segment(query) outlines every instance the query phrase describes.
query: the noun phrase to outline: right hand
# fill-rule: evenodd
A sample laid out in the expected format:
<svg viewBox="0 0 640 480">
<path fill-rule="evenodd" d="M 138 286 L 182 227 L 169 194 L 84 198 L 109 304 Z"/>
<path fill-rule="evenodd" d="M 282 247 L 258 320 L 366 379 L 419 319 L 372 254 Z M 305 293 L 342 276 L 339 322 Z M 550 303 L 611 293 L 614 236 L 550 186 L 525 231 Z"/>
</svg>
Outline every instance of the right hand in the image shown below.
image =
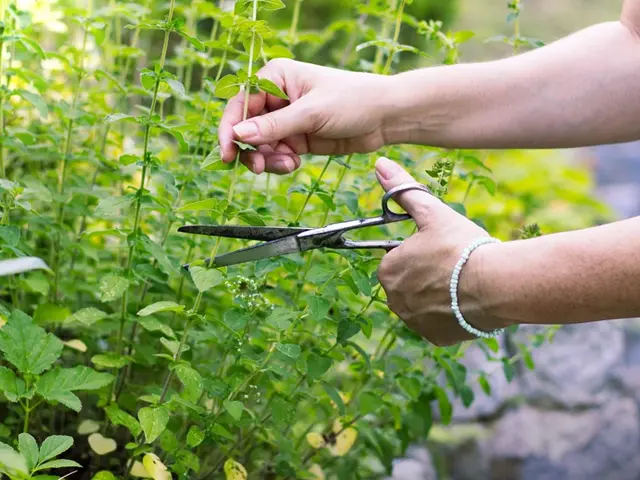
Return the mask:
<svg viewBox="0 0 640 480">
<path fill-rule="evenodd" d="M 242 121 L 245 93 L 242 92 L 228 102 L 219 127 L 219 139 L 223 161 L 229 163 L 235 160 L 239 147 L 232 141 L 237 140 L 259 147 L 256 152 L 242 152 L 240 159 L 253 173 L 260 174 L 266 172 L 281 174 L 291 173 L 300 166 L 300 155 L 310 153 L 322 155 L 343 155 L 353 153 L 370 153 L 385 145 L 384 120 L 384 102 L 388 78 L 380 75 L 345 71 L 284 59 L 277 59 L 270 62 L 256 75 L 273 81 L 289 96 L 289 102 L 263 92 L 250 96 L 247 121 Z"/>
</svg>

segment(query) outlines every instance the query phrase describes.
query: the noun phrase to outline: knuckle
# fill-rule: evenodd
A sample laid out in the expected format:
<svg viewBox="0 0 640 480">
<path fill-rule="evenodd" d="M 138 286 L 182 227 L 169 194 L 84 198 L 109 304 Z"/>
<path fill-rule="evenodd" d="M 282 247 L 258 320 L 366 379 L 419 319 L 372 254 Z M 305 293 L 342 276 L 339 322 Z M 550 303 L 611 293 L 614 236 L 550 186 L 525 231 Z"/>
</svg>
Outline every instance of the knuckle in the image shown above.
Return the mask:
<svg viewBox="0 0 640 480">
<path fill-rule="evenodd" d="M 263 116 L 263 124 L 265 129 L 264 133 L 269 135 L 275 133 L 278 129 L 278 121 L 275 115 L 271 114 L 266 114 L 268 115 Z"/>
</svg>

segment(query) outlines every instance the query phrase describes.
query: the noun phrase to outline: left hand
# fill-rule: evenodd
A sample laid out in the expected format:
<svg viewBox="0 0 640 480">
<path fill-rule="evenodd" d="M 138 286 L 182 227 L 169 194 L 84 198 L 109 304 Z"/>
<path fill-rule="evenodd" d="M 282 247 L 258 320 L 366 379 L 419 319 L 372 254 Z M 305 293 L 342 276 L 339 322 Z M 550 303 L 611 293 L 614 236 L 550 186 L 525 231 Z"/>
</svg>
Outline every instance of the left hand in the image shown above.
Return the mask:
<svg viewBox="0 0 640 480">
<path fill-rule="evenodd" d="M 389 308 L 405 322 L 407 326 L 437 346 L 446 346 L 475 338 L 460 327 L 451 309 L 450 280 L 454 268 L 465 248 L 480 237 L 488 236 L 487 232 L 434 197 L 423 191 L 408 191 L 398 195 L 395 199 L 414 219 L 419 229 L 418 233 L 409 238 L 400 246 L 384 256 L 378 272 L 378 278 L 387 295 Z M 483 250 L 500 245 L 488 244 L 475 250 L 463 269 L 458 287 L 459 305 L 467 322 L 480 330 L 489 331 L 501 326 L 492 324 L 497 322 L 489 317 L 483 306 L 486 299 L 480 290 L 482 286 L 482 263 Z M 415 182 L 411 175 L 391 160 L 380 158 L 376 165 L 376 175 L 385 191 L 402 184 Z"/>
</svg>

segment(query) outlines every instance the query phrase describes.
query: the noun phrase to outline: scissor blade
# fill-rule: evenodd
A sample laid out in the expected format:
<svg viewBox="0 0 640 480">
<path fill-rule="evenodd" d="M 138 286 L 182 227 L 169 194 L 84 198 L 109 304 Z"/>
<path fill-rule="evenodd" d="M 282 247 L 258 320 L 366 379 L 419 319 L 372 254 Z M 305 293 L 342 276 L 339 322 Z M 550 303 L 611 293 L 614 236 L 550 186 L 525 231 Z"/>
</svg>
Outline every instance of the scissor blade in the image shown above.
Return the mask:
<svg viewBox="0 0 640 480">
<path fill-rule="evenodd" d="M 311 230 L 306 228 L 269 227 L 247 226 L 200 225 L 191 225 L 178 228 L 178 232 L 192 234 L 241 239 L 263 241 L 271 241 L 299 234 Z"/>
<path fill-rule="evenodd" d="M 281 239 L 218 256 L 214 259 L 214 265 L 219 266 L 228 266 L 260 260 L 262 259 L 276 257 L 295 253 L 299 253 L 301 249 L 296 236 L 290 236 Z"/>
</svg>

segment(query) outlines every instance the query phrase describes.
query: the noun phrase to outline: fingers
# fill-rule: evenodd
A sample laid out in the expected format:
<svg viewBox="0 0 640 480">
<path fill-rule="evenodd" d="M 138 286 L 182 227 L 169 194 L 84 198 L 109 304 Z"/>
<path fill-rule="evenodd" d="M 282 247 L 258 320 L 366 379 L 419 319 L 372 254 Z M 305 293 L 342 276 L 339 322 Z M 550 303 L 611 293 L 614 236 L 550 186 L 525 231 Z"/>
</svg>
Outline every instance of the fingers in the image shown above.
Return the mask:
<svg viewBox="0 0 640 480">
<path fill-rule="evenodd" d="M 308 103 L 303 99 L 284 108 L 259 116 L 254 117 L 238 124 L 233 129 L 235 134 L 238 139 L 246 143 L 254 145 L 262 145 L 280 141 L 286 138 L 312 133 L 315 129 L 315 124 L 316 115 L 314 111 L 308 108 Z"/>
<path fill-rule="evenodd" d="M 222 158 L 224 162 L 229 163 L 235 160 L 238 150 L 238 146 L 232 141 L 237 139 L 233 129 L 234 126 L 241 122 L 244 114 L 244 107 L 245 93 L 241 92 L 230 100 L 225 108 L 218 130 L 218 135 Z M 248 117 L 252 117 L 261 113 L 265 108 L 267 101 L 267 94 L 261 93 L 249 96 Z"/>
<path fill-rule="evenodd" d="M 444 205 L 437 198 L 423 191 L 415 190 L 412 190 L 399 194 L 394 198 L 402 207 L 405 211 L 411 215 L 420 229 L 426 227 L 430 217 L 433 213 L 434 207 L 440 208 Z M 376 177 L 386 192 L 395 187 L 405 184 L 416 183 L 416 180 L 398 164 L 386 158 L 382 157 L 376 163 Z"/>
<path fill-rule="evenodd" d="M 301 162 L 300 158 L 289 145 L 283 143 L 279 143 L 274 147 L 267 145 L 260 146 L 257 151 L 246 154 L 241 157 L 242 162 L 246 165 L 249 170 L 256 174 L 260 174 L 264 172 L 273 173 L 279 175 L 283 175 L 291 173 L 295 170 L 300 167 Z"/>
</svg>

